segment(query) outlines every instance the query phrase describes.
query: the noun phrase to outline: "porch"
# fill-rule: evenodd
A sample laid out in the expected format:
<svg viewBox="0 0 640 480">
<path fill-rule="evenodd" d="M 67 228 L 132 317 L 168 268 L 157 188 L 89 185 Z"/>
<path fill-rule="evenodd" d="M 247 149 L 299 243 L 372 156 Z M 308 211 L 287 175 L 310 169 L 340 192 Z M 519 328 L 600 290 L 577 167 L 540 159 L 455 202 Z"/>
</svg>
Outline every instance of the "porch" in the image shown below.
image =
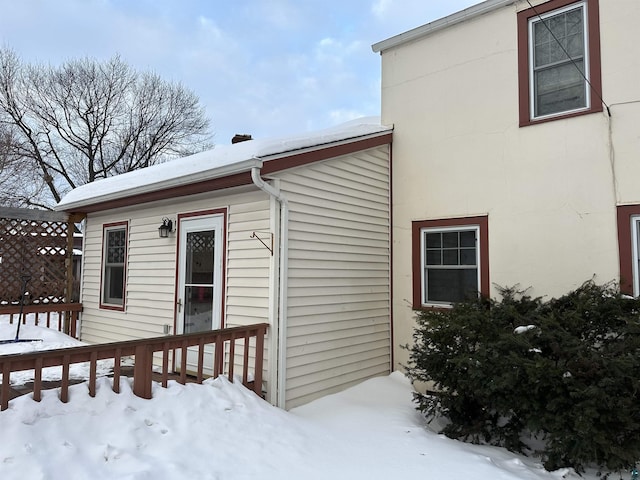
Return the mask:
<svg viewBox="0 0 640 480">
<path fill-rule="evenodd" d="M 28 353 L 0 356 L 0 371 L 2 378 L 0 389 L 0 410 L 7 410 L 10 399 L 15 398 L 20 391 L 10 386 L 11 373 L 27 370 L 34 370 L 33 386 L 30 390 L 35 401 L 40 401 L 42 389 L 60 388 L 60 400 L 66 403 L 69 399 L 69 386 L 74 382 L 70 374 L 70 365 L 89 362 L 88 394 L 93 397 L 96 393 L 96 385 L 98 360 L 113 360 L 112 389 L 119 394 L 120 380 L 123 376 L 133 376 L 133 394 L 149 400 L 152 396 L 152 383 L 155 379 L 166 389 L 170 377 L 184 385 L 188 380 L 200 383 L 206 378 L 225 375 L 232 381 L 235 375 L 240 377 L 244 386 L 254 391 L 257 395 L 262 396 L 262 379 L 264 352 L 264 339 L 269 325 L 262 323 L 253 325 L 179 335 L 175 335 Z M 43 369 L 48 367 L 62 367 L 60 382 L 43 382 Z M 193 351 L 192 356 L 197 359 L 194 370 L 189 370 L 187 364 L 188 348 Z M 212 351 L 212 364 L 205 364 L 205 347 Z M 125 358 L 127 367 L 122 367 Z"/>
</svg>

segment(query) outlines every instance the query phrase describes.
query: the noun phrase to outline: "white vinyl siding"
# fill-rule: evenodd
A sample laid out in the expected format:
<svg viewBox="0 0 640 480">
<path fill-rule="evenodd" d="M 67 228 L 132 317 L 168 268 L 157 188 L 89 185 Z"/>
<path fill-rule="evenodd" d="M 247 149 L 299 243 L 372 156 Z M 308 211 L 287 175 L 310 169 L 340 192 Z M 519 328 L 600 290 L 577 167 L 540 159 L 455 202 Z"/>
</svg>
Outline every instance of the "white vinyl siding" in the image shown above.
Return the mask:
<svg viewBox="0 0 640 480">
<path fill-rule="evenodd" d="M 318 162 L 273 174 L 274 185 L 278 185 L 289 204 L 288 242 L 287 371 L 286 408 L 291 408 L 326 394 L 341 390 L 373 376 L 387 374 L 390 370 L 390 300 L 389 147 L 385 145 L 354 154 Z M 164 217 L 174 220 L 182 213 L 226 208 L 228 216 L 224 303 L 224 325 L 229 327 L 265 322 L 272 324 L 278 318 L 279 204 L 254 186 L 246 186 L 232 194 L 211 193 L 90 214 L 87 221 L 82 296 L 84 307 L 81 325 L 82 340 L 95 343 L 163 335 L 165 325 L 174 325 L 177 233 L 173 232 L 168 238 L 158 238 L 158 227 Z M 98 309 L 101 240 L 102 224 L 127 221 L 129 226 L 129 248 L 127 260 L 127 292 L 124 312 Z M 275 372 L 269 371 L 268 357 L 278 343 L 271 329 L 265 343 L 265 385 L 275 378 Z M 273 255 L 258 238 L 270 246 L 273 233 Z M 275 401 L 275 392 L 268 391 L 268 399 Z M 240 345 L 235 355 L 242 355 Z"/>
<path fill-rule="evenodd" d="M 270 200 L 261 191 L 214 198 L 160 202 L 149 206 L 124 209 L 89 215 L 85 235 L 82 299 L 84 306 L 81 325 L 81 336 L 84 341 L 95 343 L 108 342 L 163 335 L 165 323 L 173 327 L 174 317 L 176 262 L 176 235 L 174 231 L 168 238 L 158 238 L 158 228 L 163 217 L 177 218 L 177 214 L 228 207 L 227 258 L 227 277 L 225 303 L 226 327 L 268 321 L 267 299 L 269 294 L 268 274 L 270 254 L 258 241 L 249 238 L 252 231 L 268 228 Z M 99 309 L 100 262 L 102 225 L 106 223 L 129 220 L 129 249 L 127 259 L 126 303 L 124 312 Z M 247 306 L 246 297 L 249 292 L 247 287 L 257 300 Z"/>
<path fill-rule="evenodd" d="M 280 187 L 289 201 L 290 215 L 289 223 L 287 373 L 286 408 L 291 408 L 327 394 L 341 390 L 373 376 L 386 374 L 390 371 L 389 192 L 388 150 L 385 146 L 299 168 L 280 176 Z"/>
</svg>

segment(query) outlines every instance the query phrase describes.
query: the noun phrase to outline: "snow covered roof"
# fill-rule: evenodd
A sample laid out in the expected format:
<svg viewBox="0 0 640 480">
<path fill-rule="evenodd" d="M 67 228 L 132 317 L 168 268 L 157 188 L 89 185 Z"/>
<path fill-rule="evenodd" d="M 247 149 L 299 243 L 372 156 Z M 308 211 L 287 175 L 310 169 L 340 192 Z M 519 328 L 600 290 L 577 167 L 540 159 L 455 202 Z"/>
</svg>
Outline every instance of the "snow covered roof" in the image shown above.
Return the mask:
<svg viewBox="0 0 640 480">
<path fill-rule="evenodd" d="M 391 132 L 393 128 L 381 125 L 379 117 L 365 117 L 330 128 L 281 138 L 259 139 L 228 145 L 219 145 L 213 149 L 94 182 L 77 187 L 66 195 L 54 209 L 60 211 L 81 211 L 82 207 L 132 196 L 219 178 L 250 171 L 254 167 L 260 167 L 267 161 L 292 155 L 307 150 L 314 150 L 341 143 L 377 136 Z"/>
</svg>

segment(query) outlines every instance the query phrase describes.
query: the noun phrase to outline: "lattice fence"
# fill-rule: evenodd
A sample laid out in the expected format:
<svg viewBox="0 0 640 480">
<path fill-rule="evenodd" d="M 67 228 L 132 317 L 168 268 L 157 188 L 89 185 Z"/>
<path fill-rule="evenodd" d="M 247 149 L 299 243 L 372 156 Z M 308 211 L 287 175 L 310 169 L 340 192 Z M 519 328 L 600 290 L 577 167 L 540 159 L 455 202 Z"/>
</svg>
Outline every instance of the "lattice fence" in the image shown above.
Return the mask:
<svg viewBox="0 0 640 480">
<path fill-rule="evenodd" d="M 71 257 L 67 255 L 69 225 L 64 214 L 40 211 L 15 209 L 0 209 L 0 304 L 14 304 L 19 302 L 23 283 L 23 274 L 31 277 L 27 285 L 28 303 L 36 303 L 64 302 L 67 285 L 67 260 L 71 262 Z"/>
</svg>

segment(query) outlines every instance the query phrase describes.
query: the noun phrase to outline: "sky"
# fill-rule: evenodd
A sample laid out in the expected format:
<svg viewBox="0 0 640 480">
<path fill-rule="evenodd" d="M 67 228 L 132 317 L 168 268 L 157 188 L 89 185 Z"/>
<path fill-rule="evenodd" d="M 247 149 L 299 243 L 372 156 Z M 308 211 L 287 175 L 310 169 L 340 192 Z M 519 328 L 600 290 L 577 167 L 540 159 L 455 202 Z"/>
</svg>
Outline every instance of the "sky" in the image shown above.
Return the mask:
<svg viewBox="0 0 640 480">
<path fill-rule="evenodd" d="M 412 385 L 400 372 L 374 378 L 337 394 L 327 396 L 287 412 L 270 405 L 239 383 L 231 383 L 224 377 L 195 384 L 181 385 L 171 380 L 167 389 L 154 383 L 151 401 L 133 395 L 130 379 L 121 378 L 119 395 L 113 392 L 110 378 L 98 378 L 96 397 L 90 398 L 86 382 L 71 386 L 68 404 L 60 402 L 57 390 L 44 390 L 41 402 L 36 402 L 27 394 L 10 401 L 8 410 L 0 412 L 0 477 L 4 480 L 40 479 L 53 480 L 180 480 L 319 479 L 384 480 L 399 478 L 419 478 L 429 480 L 597 480 L 596 471 L 590 470 L 581 478 L 569 467 L 547 473 L 538 458 L 513 454 L 502 448 L 466 444 L 437 434 L 438 425 L 429 425 L 412 404 Z M 80 343 L 50 329 L 26 325 L 19 338 L 42 339 L 37 342 L 0 344 L 0 354 L 71 346 Z M 0 339 L 14 339 L 16 327 L 0 317 Z M 50 367 L 44 378 L 60 378 L 60 367 Z M 86 378 L 89 369 L 71 369 L 74 378 Z M 26 381 L 29 376 L 11 375 L 12 383 Z"/>
<path fill-rule="evenodd" d="M 234 134 L 249 134 L 256 138 L 277 137 L 325 128 L 359 117 L 380 114 L 380 56 L 371 49 L 372 44 L 476 4 L 478 0 L 132 0 L 0 0 L 0 44 L 13 49 L 26 62 L 57 65 L 64 60 L 87 57 L 105 61 L 116 54 L 139 71 L 155 71 L 165 79 L 181 83 L 196 93 L 210 118 L 215 144 L 229 144 Z"/>
</svg>

